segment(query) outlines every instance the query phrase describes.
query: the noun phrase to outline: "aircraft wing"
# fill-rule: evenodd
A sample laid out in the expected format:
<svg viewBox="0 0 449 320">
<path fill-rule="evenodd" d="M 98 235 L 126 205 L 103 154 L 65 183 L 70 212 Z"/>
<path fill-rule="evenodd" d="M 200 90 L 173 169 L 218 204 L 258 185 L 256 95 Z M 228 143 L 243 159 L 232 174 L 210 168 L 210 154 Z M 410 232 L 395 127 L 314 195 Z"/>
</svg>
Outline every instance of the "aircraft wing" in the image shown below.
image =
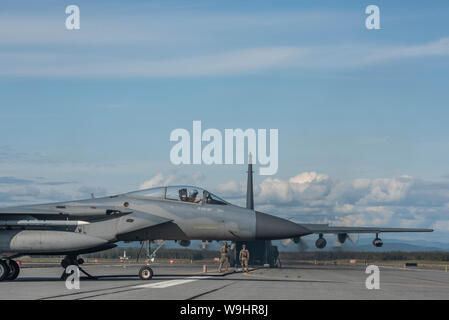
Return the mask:
<svg viewBox="0 0 449 320">
<path fill-rule="evenodd" d="M 372 233 L 401 232 L 433 232 L 433 229 L 409 228 L 394 228 L 372 227 L 348 227 L 330 226 L 326 224 L 300 224 L 305 227 L 314 233 L 331 233 L 335 234 L 342 233 Z"/>
</svg>

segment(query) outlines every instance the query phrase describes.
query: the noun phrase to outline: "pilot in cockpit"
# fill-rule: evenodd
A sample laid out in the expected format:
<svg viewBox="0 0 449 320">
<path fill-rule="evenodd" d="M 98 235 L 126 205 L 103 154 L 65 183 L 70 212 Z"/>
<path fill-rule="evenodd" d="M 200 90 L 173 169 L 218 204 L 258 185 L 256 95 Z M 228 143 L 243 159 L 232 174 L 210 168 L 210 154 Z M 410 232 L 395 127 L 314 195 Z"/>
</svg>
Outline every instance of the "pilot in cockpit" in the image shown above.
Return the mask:
<svg viewBox="0 0 449 320">
<path fill-rule="evenodd" d="M 185 188 L 183 188 L 179 190 L 179 197 L 181 201 L 188 201 L 189 199 L 187 193 L 187 189 Z"/>
<path fill-rule="evenodd" d="M 200 199 L 196 199 L 197 195 L 198 195 L 198 191 L 195 189 L 194 189 L 190 192 L 189 196 L 188 201 L 195 203 L 198 203 L 202 200 Z"/>
</svg>

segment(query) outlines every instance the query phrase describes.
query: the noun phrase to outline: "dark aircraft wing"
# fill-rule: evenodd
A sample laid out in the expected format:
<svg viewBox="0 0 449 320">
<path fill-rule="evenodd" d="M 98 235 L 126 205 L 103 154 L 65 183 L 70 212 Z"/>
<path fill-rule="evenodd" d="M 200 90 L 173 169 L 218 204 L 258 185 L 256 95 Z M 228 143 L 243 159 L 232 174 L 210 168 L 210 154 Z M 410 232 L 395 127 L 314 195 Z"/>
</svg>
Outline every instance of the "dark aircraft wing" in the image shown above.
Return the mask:
<svg viewBox="0 0 449 320">
<path fill-rule="evenodd" d="M 27 217 L 30 217 L 38 219 L 49 219 L 53 220 L 62 219 L 74 219 L 91 220 L 106 219 L 132 213 L 133 210 L 126 208 L 118 208 L 114 206 L 98 206 L 88 205 L 58 204 L 47 204 L 43 205 L 19 206 L 18 207 L 4 208 L 0 209 L 0 220 L 8 220 Z"/>
<path fill-rule="evenodd" d="M 170 219 L 132 209 L 123 207 L 107 206 L 98 206 L 68 203 L 64 204 L 59 203 L 57 204 L 52 204 L 28 206 L 23 206 L 0 209 L 0 228 L 5 227 L 27 227 L 46 226 L 50 227 L 67 226 L 75 226 L 89 224 L 95 222 L 99 222 L 111 219 L 117 219 L 117 231 L 120 233 L 126 233 L 173 221 Z"/>
<path fill-rule="evenodd" d="M 336 227 L 330 226 L 326 224 L 302 224 L 300 225 L 308 229 L 314 233 L 332 233 L 336 234 L 341 233 L 376 233 L 397 232 L 433 232 L 433 229 L 409 228 L 393 228 L 371 227 Z"/>
</svg>

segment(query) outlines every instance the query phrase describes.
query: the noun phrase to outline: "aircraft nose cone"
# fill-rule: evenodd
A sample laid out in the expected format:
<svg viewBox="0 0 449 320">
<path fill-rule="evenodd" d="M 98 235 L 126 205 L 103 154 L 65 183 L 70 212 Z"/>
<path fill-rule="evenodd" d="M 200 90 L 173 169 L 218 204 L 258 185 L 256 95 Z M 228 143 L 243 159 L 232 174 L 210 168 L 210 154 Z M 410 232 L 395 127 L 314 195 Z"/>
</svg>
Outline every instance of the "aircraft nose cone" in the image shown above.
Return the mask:
<svg viewBox="0 0 449 320">
<path fill-rule="evenodd" d="M 256 211 L 256 239 L 273 239 L 271 240 L 280 239 L 285 239 L 313 233 L 300 225 L 285 219 L 270 215 L 260 212 Z"/>
</svg>

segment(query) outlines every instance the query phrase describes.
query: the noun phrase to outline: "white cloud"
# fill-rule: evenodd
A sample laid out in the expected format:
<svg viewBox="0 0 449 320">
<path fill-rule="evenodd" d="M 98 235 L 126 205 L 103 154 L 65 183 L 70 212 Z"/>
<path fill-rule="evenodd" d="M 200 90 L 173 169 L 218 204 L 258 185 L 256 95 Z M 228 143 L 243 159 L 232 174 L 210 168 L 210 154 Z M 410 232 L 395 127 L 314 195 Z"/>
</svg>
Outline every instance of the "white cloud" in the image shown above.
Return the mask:
<svg viewBox="0 0 449 320">
<path fill-rule="evenodd" d="M 362 210 L 359 208 L 353 207 L 353 210 L 351 214 L 345 215 L 336 219 L 336 224 L 344 226 L 387 226 L 393 221 L 394 211 L 390 208 L 382 206 L 375 206 L 373 207 L 367 207 L 363 208 L 363 212 L 359 212 Z M 348 212 L 344 213 L 347 214 Z"/>
<path fill-rule="evenodd" d="M 255 187 L 255 202 L 258 210 L 277 213 L 285 217 L 292 217 L 299 222 L 330 223 L 335 225 L 364 226 L 432 227 L 433 222 L 449 216 L 449 209 L 447 205 L 449 197 L 449 182 L 425 181 L 404 175 L 399 177 L 370 179 L 355 179 L 351 181 L 336 181 L 327 175 L 314 172 L 304 172 L 287 179 L 281 179 L 267 178 Z M 228 195 L 245 195 L 245 186 L 231 181 L 222 185 L 221 191 L 225 191 L 224 198 Z"/>
<path fill-rule="evenodd" d="M 289 66 L 295 60 L 299 58 L 304 54 L 305 49 L 290 47 L 262 47 L 237 50 L 228 50 L 223 52 L 204 55 L 189 55 L 166 58 L 151 57 L 143 58 L 118 57 L 113 55 L 107 60 L 98 57 L 62 53 L 55 56 L 52 52 L 47 58 L 44 53 L 32 54 L 27 54 L 26 57 L 8 54 L 0 54 L 1 67 L 0 75 L 39 76 L 49 77 L 58 76 L 97 77 L 111 76 L 130 77 L 172 77 L 205 76 L 221 76 L 251 73 Z"/>
<path fill-rule="evenodd" d="M 414 181 L 412 177 L 406 176 L 402 176 L 389 179 L 376 179 L 371 182 L 369 188 L 369 193 L 363 196 L 359 201 L 360 204 L 381 203 L 389 203 L 399 201 L 404 199 L 408 193 L 408 192 Z"/>
<path fill-rule="evenodd" d="M 344 19 L 348 17 L 348 13 L 319 10 L 303 10 L 295 12 L 288 11 L 243 13 L 239 12 L 214 12 L 209 10 L 205 12 L 189 10 L 185 7 L 179 10 L 168 5 L 166 9 L 160 8 L 147 8 L 147 5 L 141 4 L 132 12 L 128 10 L 126 15 L 115 12 L 108 12 L 108 8 L 102 8 L 89 15 L 82 15 L 81 22 L 81 29 L 74 32 L 67 31 L 64 26 L 64 15 L 58 14 L 50 14 L 46 12 L 35 12 L 32 16 L 23 11 L 18 15 L 11 12 L 0 14 L 0 43 L 7 45 L 42 45 L 87 46 L 91 48 L 103 45 L 111 46 L 126 45 L 145 45 L 149 44 L 162 45 L 193 43 L 205 43 L 210 44 L 222 41 L 225 36 L 238 36 L 244 33 L 254 36 L 264 36 L 263 30 L 282 32 L 286 28 L 294 26 L 298 28 L 329 27 L 336 25 L 342 26 Z M 351 16 L 357 20 L 356 15 Z"/>
<path fill-rule="evenodd" d="M 191 174 L 187 174 L 179 173 L 175 171 L 166 177 L 163 173 L 158 173 L 154 176 L 148 180 L 144 182 L 139 186 L 139 190 L 157 187 L 163 186 L 189 184 L 187 185 L 197 184 L 204 179 L 204 175 L 200 172 L 195 172 Z"/>
<path fill-rule="evenodd" d="M 405 58 L 419 57 L 434 56 L 445 56 L 449 55 L 449 38 L 442 38 L 436 41 L 424 44 L 409 46 L 400 46 L 388 48 L 387 49 L 383 48 L 376 49 L 370 54 L 369 54 L 364 58 L 360 60 L 359 64 L 367 64 L 376 63 L 381 61 Z"/>
<path fill-rule="evenodd" d="M 328 176 L 324 174 L 319 174 L 315 172 L 306 172 L 299 174 L 289 179 L 289 182 L 293 184 L 307 184 L 307 183 L 324 181 L 329 179 L 329 176 Z"/>
<path fill-rule="evenodd" d="M 429 43 L 399 46 L 364 43 L 347 45 L 343 44 L 335 44 L 323 46 L 303 46 L 299 47 L 294 44 L 263 46 L 249 46 L 245 48 L 230 45 L 224 48 L 218 48 L 213 51 L 204 44 L 197 46 L 181 45 L 175 46 L 164 53 L 150 46 L 130 45 L 130 50 L 125 52 L 108 47 L 100 47 L 95 50 L 73 51 L 62 49 L 47 48 L 29 46 L 24 49 L 16 49 L 0 53 L 0 76 L 53 77 L 147 77 L 151 78 L 178 77 L 229 76 L 261 73 L 274 70 L 295 71 L 303 70 L 308 71 L 348 70 L 385 62 L 439 56 L 449 57 L 449 38 L 443 38 Z"/>
<path fill-rule="evenodd" d="M 139 189 L 146 189 L 160 186 L 164 186 L 164 176 L 161 174 L 163 173 L 158 173 L 157 175 L 146 181 L 139 186 Z"/>
<path fill-rule="evenodd" d="M 99 77 L 111 76 L 130 77 L 185 77 L 208 76 L 223 76 L 249 74 L 275 69 L 319 70 L 354 68 L 402 58 L 437 56 L 449 56 L 449 39 L 445 38 L 431 43 L 403 48 L 387 47 L 374 49 L 371 45 L 356 45 L 349 48 L 344 46 L 323 47 L 294 47 L 290 46 L 274 47 L 260 47 L 223 51 L 219 53 L 201 54 L 193 54 L 168 58 L 152 57 L 150 53 L 148 58 L 122 57 L 112 56 L 106 60 L 97 56 L 86 56 L 81 53 L 77 55 L 62 53 L 29 53 L 24 56 L 15 54 L 1 54 L 0 75 L 39 76 L 51 77 L 56 76 Z"/>
<path fill-rule="evenodd" d="M 313 223 L 329 223 L 333 225 L 360 226 L 411 227 L 433 228 L 442 232 L 449 232 L 449 181 L 428 181 L 405 176 L 371 179 L 356 179 L 348 181 L 338 181 L 325 174 L 314 172 L 305 172 L 283 179 L 267 178 L 255 185 L 255 204 L 257 210 L 278 215 L 287 218 L 293 218 L 296 222 Z M 40 178 L 31 179 L 25 175 L 20 178 L 10 176 L 2 181 L 9 183 L 0 183 L 0 202 L 1 206 L 74 200 L 88 198 L 93 191 L 97 197 L 109 194 L 107 190 L 86 181 L 79 183 L 74 182 L 60 185 L 47 184 L 51 180 Z M 166 185 L 200 185 L 205 178 L 202 172 L 185 173 L 176 170 L 166 173 L 157 173 L 141 184 L 139 188 L 148 188 Z M 213 190 L 217 195 L 244 206 L 246 183 L 239 181 L 228 181 Z M 130 173 L 130 165 L 123 167 L 125 173 Z M 111 167 L 100 169 L 110 175 Z M 15 183 L 26 179 L 31 181 L 25 184 Z M 79 169 L 72 166 L 72 174 Z M 90 168 L 98 174 L 96 168 Z M 143 168 L 137 168 L 143 173 Z"/>
<path fill-rule="evenodd" d="M 439 231 L 449 232 L 449 220 L 446 220 L 442 221 L 436 221 L 433 225 L 432 227 L 436 230 Z"/>
<path fill-rule="evenodd" d="M 239 197 L 243 194 L 245 194 L 246 190 L 245 187 L 242 182 L 230 181 L 229 182 L 222 184 L 218 185 L 216 189 L 218 193 L 223 196 L 230 198 Z"/>
<path fill-rule="evenodd" d="M 114 6 L 99 9 L 84 6 L 81 15 L 81 29 L 72 32 L 65 29 L 63 11 L 48 11 L 43 8 L 34 8 L 31 13 L 16 8 L 0 14 L 0 42 L 4 50 L 0 54 L 0 76 L 55 77 L 182 77 L 238 75 L 269 71 L 273 69 L 327 71 L 331 69 L 344 70 L 389 61 L 395 61 L 407 58 L 449 56 L 449 38 L 443 38 L 425 43 L 393 45 L 360 41 L 356 44 L 340 40 L 348 32 L 335 32 L 351 30 L 359 23 L 360 16 L 358 11 L 311 9 L 268 12 L 264 10 L 248 12 L 227 11 L 223 12 L 208 8 L 163 4 L 141 4 L 128 9 L 125 16 Z M 326 32 L 334 32 L 335 39 L 320 41 L 321 45 L 315 45 L 317 37 Z M 297 30 L 310 31 L 310 36 L 301 35 L 302 45 L 298 46 L 298 34 Z"/>
<path fill-rule="evenodd" d="M 62 201 L 79 200 L 89 198 L 92 192 L 97 197 L 106 195 L 107 191 L 105 188 L 82 185 L 75 183 L 57 183 L 57 184 L 35 181 L 33 181 L 26 185 L 8 184 L 0 184 L 0 207 L 4 207 L 27 204 L 44 203 Z"/>
</svg>

